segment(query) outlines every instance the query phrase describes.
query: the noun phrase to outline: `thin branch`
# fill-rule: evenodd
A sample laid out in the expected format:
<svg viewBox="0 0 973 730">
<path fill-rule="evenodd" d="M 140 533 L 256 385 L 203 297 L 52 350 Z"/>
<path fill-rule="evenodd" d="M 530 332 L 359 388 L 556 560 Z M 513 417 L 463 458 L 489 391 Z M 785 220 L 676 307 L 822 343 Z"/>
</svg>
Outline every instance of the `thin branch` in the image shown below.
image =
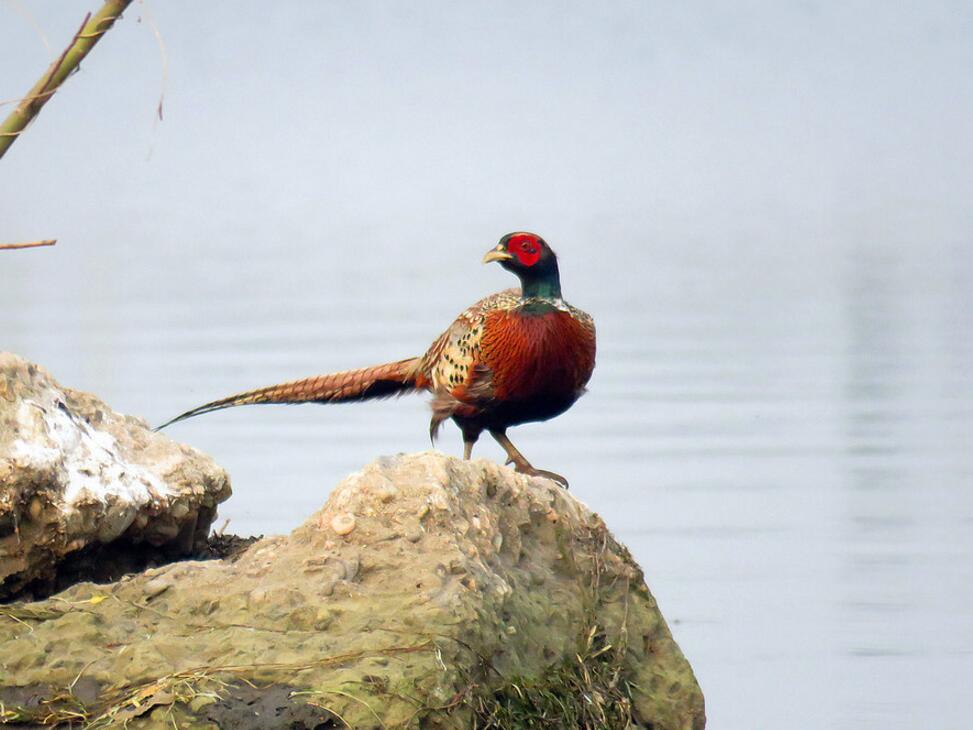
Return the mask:
<svg viewBox="0 0 973 730">
<path fill-rule="evenodd" d="M 50 246 L 54 246 L 57 241 L 53 239 L 49 240 L 45 240 L 27 243 L 5 244 L 0 244 L 0 250 L 6 250 L 23 249 Z"/>
<path fill-rule="evenodd" d="M 92 18 L 90 12 L 68 46 L 40 80 L 31 88 L 17 107 L 0 125 L 0 158 L 39 113 L 41 109 L 69 76 L 76 71 L 84 58 L 126 9 L 132 0 L 106 0 L 103 6 Z"/>
</svg>

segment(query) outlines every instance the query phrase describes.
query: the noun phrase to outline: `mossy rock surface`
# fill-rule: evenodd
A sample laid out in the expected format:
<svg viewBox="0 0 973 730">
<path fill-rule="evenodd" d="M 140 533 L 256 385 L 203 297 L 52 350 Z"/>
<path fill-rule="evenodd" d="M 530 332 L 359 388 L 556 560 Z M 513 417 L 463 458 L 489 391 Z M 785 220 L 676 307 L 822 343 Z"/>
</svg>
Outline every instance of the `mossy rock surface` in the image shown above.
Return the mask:
<svg viewBox="0 0 973 730">
<path fill-rule="evenodd" d="M 259 540 L 236 559 L 173 563 L 105 585 L 81 583 L 43 602 L 0 605 L 0 709 L 6 722 L 132 727 L 339 728 L 603 727 L 699 730 L 705 726 L 703 698 L 691 668 L 673 640 L 638 567 L 596 514 L 548 480 L 525 477 L 487 461 L 464 462 L 432 452 L 380 459 L 337 485 L 323 509 L 288 536 Z"/>
</svg>

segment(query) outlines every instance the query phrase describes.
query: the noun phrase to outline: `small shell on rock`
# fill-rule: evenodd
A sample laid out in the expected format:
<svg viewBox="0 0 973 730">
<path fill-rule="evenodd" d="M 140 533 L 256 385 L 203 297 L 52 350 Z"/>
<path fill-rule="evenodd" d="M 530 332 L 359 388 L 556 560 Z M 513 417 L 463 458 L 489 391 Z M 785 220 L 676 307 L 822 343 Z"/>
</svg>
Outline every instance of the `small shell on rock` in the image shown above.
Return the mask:
<svg viewBox="0 0 973 730">
<path fill-rule="evenodd" d="M 341 513 L 332 518 L 330 525 L 333 531 L 339 535 L 347 535 L 355 529 L 356 525 L 356 521 L 354 515 L 347 513 Z"/>
</svg>

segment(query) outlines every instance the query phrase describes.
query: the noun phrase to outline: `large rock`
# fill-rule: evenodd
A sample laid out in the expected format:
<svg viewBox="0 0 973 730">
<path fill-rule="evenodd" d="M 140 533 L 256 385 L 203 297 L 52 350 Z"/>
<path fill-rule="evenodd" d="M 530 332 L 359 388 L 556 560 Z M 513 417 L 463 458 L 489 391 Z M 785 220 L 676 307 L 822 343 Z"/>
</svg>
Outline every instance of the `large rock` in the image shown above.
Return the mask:
<svg viewBox="0 0 973 730">
<path fill-rule="evenodd" d="M 0 353 L 0 599 L 8 597 L 29 583 L 52 579 L 62 559 L 85 548 L 124 538 L 127 545 L 138 543 L 167 547 L 171 553 L 189 553 L 205 540 L 219 503 L 231 494 L 227 474 L 206 455 L 151 431 L 142 420 L 118 414 L 94 396 L 62 387 L 42 368 L 9 353 Z"/>
<path fill-rule="evenodd" d="M 79 584 L 48 601 L 0 606 L 0 701 L 9 721 L 99 721 L 96 726 L 234 728 L 652 728 L 656 730 L 701 730 L 705 723 L 701 691 L 629 552 L 615 541 L 600 518 L 551 481 L 523 476 L 487 461 L 462 462 L 433 452 L 382 459 L 338 484 L 323 509 L 288 536 L 258 541 L 234 561 L 179 562 L 107 585 Z"/>
</svg>

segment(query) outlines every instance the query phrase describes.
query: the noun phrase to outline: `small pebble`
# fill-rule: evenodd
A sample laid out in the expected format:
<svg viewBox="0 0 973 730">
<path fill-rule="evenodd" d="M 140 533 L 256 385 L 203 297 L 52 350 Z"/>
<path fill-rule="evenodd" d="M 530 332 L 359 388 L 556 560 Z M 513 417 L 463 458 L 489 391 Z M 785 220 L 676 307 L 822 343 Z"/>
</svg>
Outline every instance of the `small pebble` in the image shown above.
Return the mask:
<svg viewBox="0 0 973 730">
<path fill-rule="evenodd" d="M 193 712 L 198 713 L 208 706 L 214 704 L 218 701 L 215 697 L 208 695 L 198 695 L 189 704 L 190 708 Z"/>
<path fill-rule="evenodd" d="M 342 536 L 348 534 L 354 530 L 356 526 L 356 521 L 354 516 L 349 513 L 342 513 L 331 519 L 331 529 L 337 534 Z"/>
<path fill-rule="evenodd" d="M 322 631 L 327 630 L 334 621 L 335 616 L 334 612 L 324 608 L 319 608 L 315 616 L 314 624 L 313 625 L 315 630 Z"/>
<path fill-rule="evenodd" d="M 263 588 L 256 588 L 250 592 L 248 598 L 250 603 L 259 604 L 266 602 L 269 597 L 269 593 L 267 589 Z"/>
<path fill-rule="evenodd" d="M 205 600 L 197 606 L 197 612 L 204 615 L 210 615 L 216 611 L 220 606 L 220 601 L 217 599 Z"/>
<path fill-rule="evenodd" d="M 171 583 L 167 580 L 161 578 L 157 578 L 145 582 L 144 591 L 147 599 L 153 598 L 163 593 L 171 587 Z"/>
<path fill-rule="evenodd" d="M 323 557 L 319 556 L 306 559 L 303 563 L 303 571 L 307 574 L 319 572 L 323 570 L 327 561 L 329 558 L 327 556 Z"/>
<path fill-rule="evenodd" d="M 454 559 L 455 560 L 450 561 L 449 568 L 449 572 L 454 575 L 466 574 L 464 573 L 468 572 L 466 565 L 462 562 Z"/>
</svg>

